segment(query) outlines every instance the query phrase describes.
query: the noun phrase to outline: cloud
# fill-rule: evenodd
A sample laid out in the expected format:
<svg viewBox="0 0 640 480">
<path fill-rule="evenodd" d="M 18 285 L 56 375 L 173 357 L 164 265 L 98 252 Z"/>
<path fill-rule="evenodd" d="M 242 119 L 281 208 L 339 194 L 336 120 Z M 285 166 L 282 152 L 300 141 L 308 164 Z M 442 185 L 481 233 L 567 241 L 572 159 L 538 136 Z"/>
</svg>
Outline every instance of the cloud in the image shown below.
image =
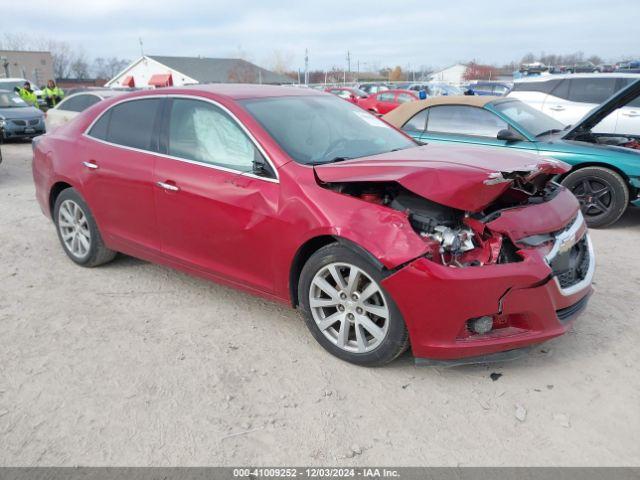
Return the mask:
<svg viewBox="0 0 640 480">
<path fill-rule="evenodd" d="M 276 3 L 253 0 L 224 1 L 184 0 L 177 2 L 162 2 L 147 0 L 78 1 L 74 0 L 30 0 L 27 15 L 22 3 L 11 2 L 3 6 L 0 31 L 60 39 L 82 47 L 91 56 L 116 56 L 134 59 L 139 53 L 138 38 L 142 36 L 147 53 L 175 55 L 229 56 L 242 49 L 257 63 L 267 63 L 274 50 L 285 51 L 293 55 L 296 65 L 302 65 L 304 48 L 309 48 L 312 68 L 325 68 L 344 65 L 347 50 L 351 50 L 352 66 L 359 60 L 362 64 L 442 66 L 460 60 L 476 59 L 483 62 L 501 63 L 516 59 L 528 52 L 566 53 L 578 51 L 610 58 L 640 53 L 631 38 L 640 21 L 640 2 L 619 0 L 580 0 L 521 2 L 504 1 L 482 2 L 467 0 L 446 3 L 408 0 L 402 3 L 324 0 L 319 2 L 280 1 Z"/>
</svg>

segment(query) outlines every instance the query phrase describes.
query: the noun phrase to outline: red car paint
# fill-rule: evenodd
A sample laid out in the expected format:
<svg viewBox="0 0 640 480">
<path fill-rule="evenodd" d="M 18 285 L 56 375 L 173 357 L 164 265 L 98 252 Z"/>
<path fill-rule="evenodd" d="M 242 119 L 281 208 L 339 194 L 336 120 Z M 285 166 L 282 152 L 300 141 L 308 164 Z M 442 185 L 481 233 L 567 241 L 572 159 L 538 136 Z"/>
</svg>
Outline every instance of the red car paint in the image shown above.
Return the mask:
<svg viewBox="0 0 640 480">
<path fill-rule="evenodd" d="M 411 191 L 438 203 L 462 210 L 475 212 L 480 211 L 502 194 L 510 186 L 509 182 L 485 184 L 489 174 L 503 170 L 512 171 L 534 170 L 538 173 L 562 174 L 570 170 L 570 165 L 551 159 L 538 159 L 532 165 L 532 158 L 529 154 L 517 152 L 504 152 L 497 148 L 488 155 L 474 147 L 462 146 L 456 147 L 455 156 L 451 155 L 451 147 L 447 145 L 435 145 L 357 159 L 344 163 L 338 163 L 315 167 L 319 179 L 326 182 L 351 181 L 396 181 Z"/>
<path fill-rule="evenodd" d="M 397 107 L 401 104 L 407 101 L 412 101 L 407 97 L 413 97 L 414 100 L 419 100 L 419 96 L 415 91 L 407 90 L 385 90 L 361 99 L 356 103 L 364 109 L 380 115 L 384 115 Z"/>
<path fill-rule="evenodd" d="M 101 112 L 124 97 L 105 100 L 79 115 L 74 121 L 34 142 L 33 173 L 37 199 L 44 214 L 51 217 L 52 195 L 64 183 L 77 189 L 91 208 L 106 245 L 112 249 L 220 282 L 278 301 L 295 304 L 293 266 L 300 249 L 319 238 L 332 238 L 358 246 L 390 273 L 382 283 L 401 310 L 409 331 L 414 355 L 436 359 L 447 359 L 481 355 L 537 343 L 564 333 L 571 323 L 560 321 L 556 312 L 576 304 L 591 293 L 590 281 L 569 295 L 561 291 L 544 256 L 550 247 L 524 247 L 519 241 L 532 233 L 552 233 L 567 227 L 580 211 L 576 199 L 563 189 L 551 200 L 539 204 L 507 209 L 487 222 L 468 217 L 467 222 L 479 236 L 493 229 L 517 245 L 522 262 L 453 268 L 425 258 L 433 247 L 414 230 L 406 213 L 381 204 L 374 193 L 358 198 L 326 188 L 325 182 L 396 182 L 431 200 L 463 210 L 478 211 L 503 193 L 510 183 L 495 176 L 501 172 L 525 171 L 523 176 L 564 172 L 566 165 L 515 152 L 446 146 L 428 146 L 313 168 L 295 162 L 237 101 L 244 98 L 315 95 L 325 95 L 311 90 L 219 85 L 163 89 L 162 95 L 185 95 L 214 100 L 232 112 L 270 156 L 278 175 L 278 182 L 171 160 L 165 156 L 119 148 L 83 134 Z M 492 314 L 503 327 L 487 335 L 469 336 L 464 324 L 468 319 Z M 170 192 L 155 187 L 158 181 L 180 185 L 180 192 Z M 125 98 L 159 95 L 155 92 L 134 92 Z M 490 259 L 494 241 L 488 237 L 485 255 Z M 82 162 L 94 162 L 100 169 L 86 168 Z M 582 228 L 575 240 L 585 234 Z"/>
</svg>

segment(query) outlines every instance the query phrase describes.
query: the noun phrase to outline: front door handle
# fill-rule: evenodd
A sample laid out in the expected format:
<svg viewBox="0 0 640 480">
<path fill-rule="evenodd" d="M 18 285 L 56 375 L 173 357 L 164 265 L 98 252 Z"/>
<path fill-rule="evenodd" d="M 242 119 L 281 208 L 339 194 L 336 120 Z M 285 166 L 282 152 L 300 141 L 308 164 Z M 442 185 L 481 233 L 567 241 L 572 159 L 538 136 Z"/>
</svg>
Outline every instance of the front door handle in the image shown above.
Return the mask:
<svg viewBox="0 0 640 480">
<path fill-rule="evenodd" d="M 166 190 L 176 192 L 180 190 L 179 187 L 173 184 L 159 181 L 155 184 L 159 187 Z"/>
<path fill-rule="evenodd" d="M 90 169 L 97 169 L 99 168 L 97 164 L 93 162 L 84 161 L 83 164 L 86 167 Z"/>
<path fill-rule="evenodd" d="M 625 112 L 623 110 L 622 115 L 630 117 L 635 117 L 640 116 L 640 112 L 635 111 L 631 111 Z"/>
<path fill-rule="evenodd" d="M 565 109 L 565 107 L 560 105 L 555 105 L 548 107 L 552 110 L 557 111 L 561 111 Z"/>
</svg>

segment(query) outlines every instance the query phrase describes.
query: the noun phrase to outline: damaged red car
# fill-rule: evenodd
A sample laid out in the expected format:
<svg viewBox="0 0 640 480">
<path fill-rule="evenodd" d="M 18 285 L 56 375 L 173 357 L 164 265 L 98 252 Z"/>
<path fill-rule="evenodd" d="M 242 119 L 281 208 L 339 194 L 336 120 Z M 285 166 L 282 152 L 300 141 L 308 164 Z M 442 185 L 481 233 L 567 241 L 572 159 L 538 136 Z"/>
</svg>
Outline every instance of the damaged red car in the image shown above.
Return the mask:
<svg viewBox="0 0 640 480">
<path fill-rule="evenodd" d="M 34 141 L 33 172 L 37 197 L 44 214 L 52 218 L 64 252 L 78 265 L 92 268 L 112 260 L 118 252 L 160 263 L 300 308 L 311 333 L 328 352 L 355 364 L 374 366 L 390 362 L 410 347 L 415 357 L 431 363 L 497 360 L 564 333 L 589 299 L 596 260 L 577 199 L 552 179 L 570 168 L 562 162 L 511 151 L 469 147 L 419 145 L 404 134 L 358 107 L 326 93 L 282 87 L 217 85 L 138 92 L 100 102 L 63 127 Z"/>
</svg>

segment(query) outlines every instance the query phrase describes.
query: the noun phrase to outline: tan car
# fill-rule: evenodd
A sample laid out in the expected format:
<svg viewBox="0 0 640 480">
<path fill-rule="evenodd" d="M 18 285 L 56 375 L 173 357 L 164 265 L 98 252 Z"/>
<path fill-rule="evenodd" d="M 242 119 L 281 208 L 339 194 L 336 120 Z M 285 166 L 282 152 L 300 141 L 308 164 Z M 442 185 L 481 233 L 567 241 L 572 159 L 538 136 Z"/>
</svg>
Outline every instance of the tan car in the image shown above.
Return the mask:
<svg viewBox="0 0 640 480">
<path fill-rule="evenodd" d="M 124 91 L 105 90 L 89 90 L 73 94 L 65 98 L 57 105 L 54 108 L 47 110 L 45 121 L 47 132 L 51 132 L 56 128 L 70 121 L 80 113 L 97 103 L 106 98 L 110 98 L 116 95 L 121 95 Z"/>
</svg>

